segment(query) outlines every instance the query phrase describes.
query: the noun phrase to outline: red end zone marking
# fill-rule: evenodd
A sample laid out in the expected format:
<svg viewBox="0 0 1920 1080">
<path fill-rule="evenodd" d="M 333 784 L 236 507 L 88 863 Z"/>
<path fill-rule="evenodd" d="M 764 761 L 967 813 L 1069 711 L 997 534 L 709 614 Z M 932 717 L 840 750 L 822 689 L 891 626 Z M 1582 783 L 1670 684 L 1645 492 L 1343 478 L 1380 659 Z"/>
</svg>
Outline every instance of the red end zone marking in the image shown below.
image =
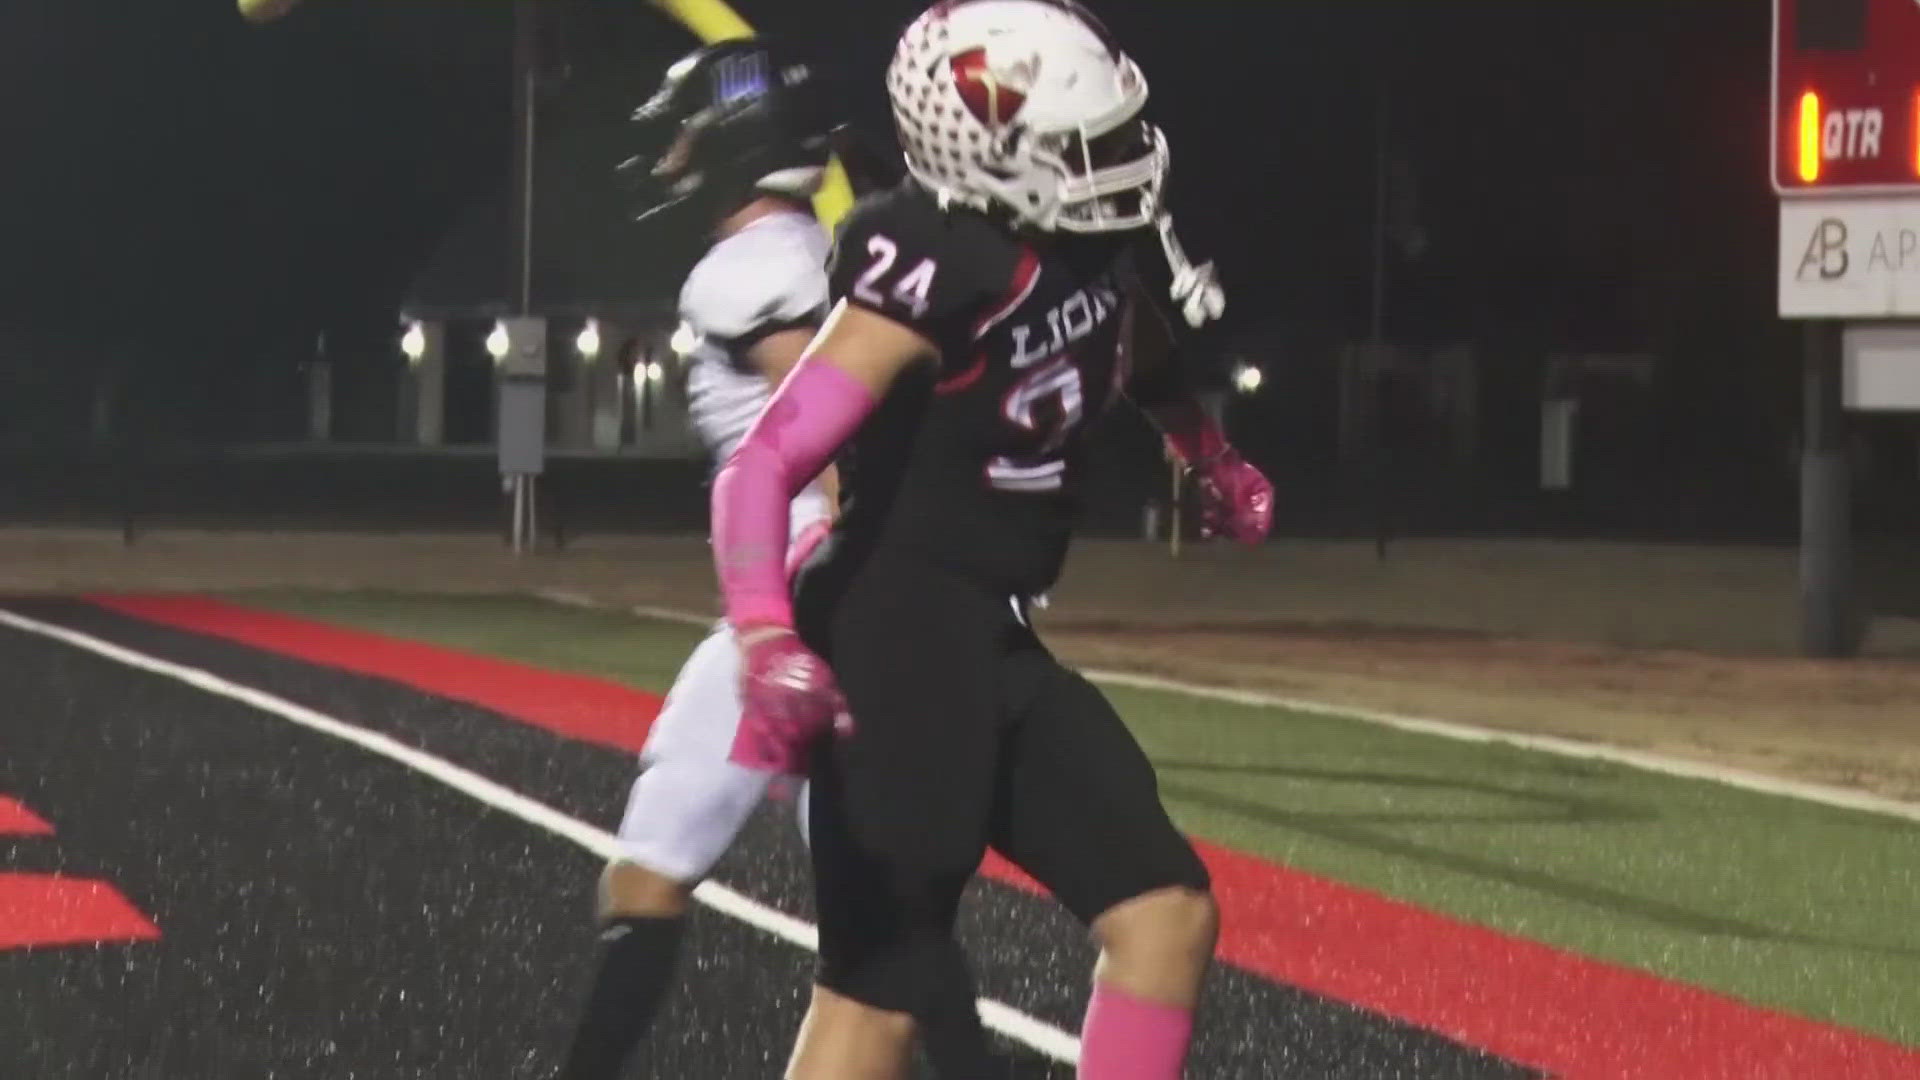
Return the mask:
<svg viewBox="0 0 1920 1080">
<path fill-rule="evenodd" d="M 0 796 L 0 836 L 49 836 L 54 834 L 53 827 L 16 800 L 5 796 Z"/>
<path fill-rule="evenodd" d="M 0 872 L 0 950 L 119 941 L 159 939 L 159 930 L 119 892 L 103 882 L 49 874 Z M 46 837 L 55 834 L 52 826 L 15 799 L 0 795 L 0 836 Z"/>
<path fill-rule="evenodd" d="M 568 737 L 638 753 L 663 700 L 606 680 L 554 672 L 417 642 L 364 632 L 194 596 L 95 596 L 88 601 L 144 620 L 226 639 L 304 661 L 392 681 L 438 696 L 482 707 Z"/>
<path fill-rule="evenodd" d="M 1920 1052 L 1866 1034 L 1767 1010 L 1715 993 L 1504 934 L 1199 841 L 1224 915 L 1219 957 L 1254 973 L 1419 1026 L 1561 1077 L 1601 1080 L 1735 1080 L 1827 1078 L 1898 1080 L 1920 1076 Z M 196 598 L 114 597 L 94 601 L 138 617 L 381 678 L 477 705 L 560 733 L 634 749 L 661 700 L 626 687 Z M 982 870 L 997 880 L 1037 893 L 1037 884 L 1003 860 L 990 856 Z"/>
<path fill-rule="evenodd" d="M 160 931 L 118 891 L 104 882 L 46 874 L 0 873 L 0 950 L 119 941 L 158 940 Z"/>
</svg>

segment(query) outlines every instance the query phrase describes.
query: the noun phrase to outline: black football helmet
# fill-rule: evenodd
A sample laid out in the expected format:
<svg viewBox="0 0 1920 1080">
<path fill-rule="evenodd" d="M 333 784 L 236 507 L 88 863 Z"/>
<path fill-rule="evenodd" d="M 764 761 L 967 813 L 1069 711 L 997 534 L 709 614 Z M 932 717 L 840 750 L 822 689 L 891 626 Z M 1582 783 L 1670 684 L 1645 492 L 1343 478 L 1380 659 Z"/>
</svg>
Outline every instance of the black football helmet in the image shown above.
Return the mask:
<svg viewBox="0 0 1920 1080">
<path fill-rule="evenodd" d="M 629 158 L 618 167 L 641 195 L 641 219 L 672 206 L 695 201 L 714 214 L 724 214 L 759 194 L 772 194 L 804 202 L 820 189 L 832 151 L 831 137 L 836 126 L 830 121 L 817 80 L 805 66 L 785 59 L 761 40 L 743 39 L 711 44 L 687 55 L 670 67 L 658 92 L 632 115 L 642 141 L 654 148 Z"/>
</svg>

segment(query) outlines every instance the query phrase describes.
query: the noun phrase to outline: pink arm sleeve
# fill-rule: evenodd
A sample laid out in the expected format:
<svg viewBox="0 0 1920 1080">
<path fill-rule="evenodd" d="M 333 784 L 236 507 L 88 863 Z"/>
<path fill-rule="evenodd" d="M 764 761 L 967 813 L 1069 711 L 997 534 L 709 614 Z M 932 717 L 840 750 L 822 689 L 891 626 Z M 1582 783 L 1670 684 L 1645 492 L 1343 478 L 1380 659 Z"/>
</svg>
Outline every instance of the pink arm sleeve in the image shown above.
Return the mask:
<svg viewBox="0 0 1920 1080">
<path fill-rule="evenodd" d="M 819 358 L 806 358 L 783 382 L 758 420 L 716 476 L 711 501 L 714 555 L 728 620 L 735 626 L 793 624 L 786 569 L 791 500 L 827 463 L 871 411 L 876 403 L 873 394 L 853 377 Z"/>
</svg>

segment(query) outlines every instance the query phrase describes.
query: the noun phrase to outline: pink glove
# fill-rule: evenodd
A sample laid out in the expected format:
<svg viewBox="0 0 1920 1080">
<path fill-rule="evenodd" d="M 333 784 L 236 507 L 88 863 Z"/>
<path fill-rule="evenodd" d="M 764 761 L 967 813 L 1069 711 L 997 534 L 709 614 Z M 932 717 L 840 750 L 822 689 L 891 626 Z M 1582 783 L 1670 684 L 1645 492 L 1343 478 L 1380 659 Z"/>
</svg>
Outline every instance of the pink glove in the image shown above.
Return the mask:
<svg viewBox="0 0 1920 1080">
<path fill-rule="evenodd" d="M 830 731 L 843 735 L 851 733 L 852 723 L 828 665 L 804 646 L 792 630 L 779 627 L 756 628 L 742 635 L 743 665 L 741 690 L 742 714 L 729 760 L 752 768 L 795 774 L 806 772 L 805 753 L 810 745 Z"/>
<path fill-rule="evenodd" d="M 1273 519 L 1273 487 L 1263 474 L 1228 447 L 1195 467 L 1196 482 L 1201 495 L 1202 536 L 1224 535 L 1244 544 L 1258 544 L 1268 535 Z"/>
</svg>

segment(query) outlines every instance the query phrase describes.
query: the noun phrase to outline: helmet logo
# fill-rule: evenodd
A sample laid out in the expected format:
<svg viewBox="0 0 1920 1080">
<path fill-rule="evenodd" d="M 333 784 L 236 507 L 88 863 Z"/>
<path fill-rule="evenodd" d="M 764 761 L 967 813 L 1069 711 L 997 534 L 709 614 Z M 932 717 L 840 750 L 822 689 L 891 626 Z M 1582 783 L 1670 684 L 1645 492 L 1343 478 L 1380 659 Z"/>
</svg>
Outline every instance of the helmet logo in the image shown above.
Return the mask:
<svg viewBox="0 0 1920 1080">
<path fill-rule="evenodd" d="M 728 105 L 745 98 L 763 96 L 769 91 L 769 77 L 767 57 L 764 53 L 752 52 L 722 58 L 713 68 L 714 96 L 717 104 Z"/>
<path fill-rule="evenodd" d="M 986 47 L 979 47 L 952 56 L 951 65 L 956 89 L 963 102 L 980 122 L 990 128 L 999 128 L 1011 122 L 1023 106 L 1036 76 L 1039 60 L 1036 56 L 996 71 L 989 61 Z"/>
</svg>

